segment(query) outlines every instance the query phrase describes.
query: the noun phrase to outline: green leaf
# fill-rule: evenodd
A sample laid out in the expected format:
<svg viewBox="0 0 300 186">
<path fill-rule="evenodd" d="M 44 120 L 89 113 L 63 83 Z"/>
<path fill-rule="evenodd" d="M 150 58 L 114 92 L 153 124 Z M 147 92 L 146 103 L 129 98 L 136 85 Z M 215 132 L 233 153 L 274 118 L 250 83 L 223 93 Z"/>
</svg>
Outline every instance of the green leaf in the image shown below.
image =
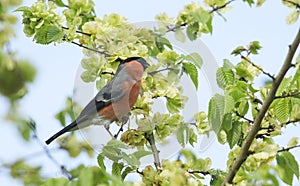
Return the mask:
<svg viewBox="0 0 300 186">
<path fill-rule="evenodd" d="M 126 145 L 127 144 L 119 140 L 118 140 L 113 139 L 109 141 L 106 146 L 110 146 L 115 148 L 119 148 L 126 149 L 129 147 Z"/>
<path fill-rule="evenodd" d="M 188 62 L 193 63 L 196 67 L 200 69 L 203 63 L 202 57 L 198 54 L 200 53 L 193 52 L 195 53 L 191 53 L 185 56 L 184 55 L 184 60 L 186 60 Z"/>
<path fill-rule="evenodd" d="M 232 124 L 232 129 L 227 132 L 227 140 L 229 145 L 231 149 L 238 143 L 241 137 L 242 133 L 242 126 L 240 122 L 236 121 Z"/>
<path fill-rule="evenodd" d="M 298 145 L 298 137 L 294 137 L 290 139 L 287 146 L 288 148 L 293 147 L 297 145 Z"/>
<path fill-rule="evenodd" d="M 112 166 L 112 175 L 119 177 L 121 176 L 121 172 L 124 166 L 124 165 L 125 164 L 121 163 L 114 162 Z"/>
<path fill-rule="evenodd" d="M 254 4 L 254 0 L 243 0 L 243 1 L 248 3 L 250 7 L 251 6 Z"/>
<path fill-rule="evenodd" d="M 228 69 L 234 69 L 235 68 L 233 64 L 227 59 L 224 59 L 223 62 L 223 68 Z"/>
<path fill-rule="evenodd" d="M 266 0 L 257 0 L 256 6 L 259 7 L 263 5 L 265 1 Z"/>
<path fill-rule="evenodd" d="M 248 112 L 249 108 L 249 104 L 247 100 L 242 100 L 239 105 L 237 112 L 242 116 L 245 116 Z"/>
<path fill-rule="evenodd" d="M 224 102 L 224 96 L 218 95 L 220 94 L 216 94 L 213 98 L 212 97 L 209 103 L 208 115 L 208 119 L 210 125 L 211 125 L 213 130 L 217 133 L 219 133 L 219 129 L 220 130 L 223 118 L 225 105 Z"/>
<path fill-rule="evenodd" d="M 231 55 L 237 56 L 238 55 L 242 53 L 242 52 L 248 50 L 246 48 L 242 46 L 238 46 L 238 47 L 234 49 L 231 53 Z"/>
<path fill-rule="evenodd" d="M 56 6 L 57 5 L 60 7 L 65 7 L 66 6 L 63 2 L 62 0 L 52 0 L 55 4 L 56 2 Z"/>
<path fill-rule="evenodd" d="M 97 156 L 97 161 L 99 166 L 101 169 L 106 170 L 106 167 L 104 163 L 104 156 L 100 154 Z"/>
<path fill-rule="evenodd" d="M 134 166 L 139 166 L 140 165 L 140 161 L 134 156 L 131 154 L 122 153 L 122 156 L 123 158 L 129 165 Z"/>
<path fill-rule="evenodd" d="M 122 181 L 124 181 L 125 177 L 130 173 L 132 173 L 130 172 L 134 170 L 130 167 L 126 167 L 124 171 L 123 171 L 121 175 Z"/>
<path fill-rule="evenodd" d="M 69 182 L 66 178 L 51 178 L 49 179 L 40 186 L 66 186 L 70 183 Z"/>
<path fill-rule="evenodd" d="M 182 31 L 182 29 L 177 29 L 175 33 L 175 37 L 178 41 L 183 42 L 187 41 L 186 40 L 186 37 Z"/>
<path fill-rule="evenodd" d="M 184 71 L 187 72 L 190 77 L 192 81 L 195 86 L 196 90 L 198 87 L 198 71 L 196 67 L 196 66 L 191 63 L 182 63 L 183 65 Z"/>
<path fill-rule="evenodd" d="M 295 10 L 291 12 L 286 18 L 286 23 L 290 25 L 294 23 L 298 20 L 299 16 L 299 11 L 297 10 Z"/>
<path fill-rule="evenodd" d="M 93 178 L 93 174 L 92 169 L 89 168 L 85 168 L 81 170 L 78 178 L 79 183 L 78 183 L 79 185 L 92 186 L 94 185 Z"/>
<path fill-rule="evenodd" d="M 166 45 L 169 49 L 173 49 L 173 47 L 169 40 L 163 37 L 156 37 L 155 39 L 156 45 L 159 50 L 159 51 L 163 51 L 165 48 Z"/>
<path fill-rule="evenodd" d="M 259 51 L 262 47 L 259 43 L 258 41 L 254 41 L 252 42 L 251 42 L 249 46 L 249 50 L 251 54 L 258 54 L 258 49 Z"/>
<path fill-rule="evenodd" d="M 31 8 L 26 6 L 22 6 L 20 7 L 13 11 L 16 12 L 31 12 Z"/>
<path fill-rule="evenodd" d="M 298 179 L 299 177 L 299 168 L 298 163 L 295 159 L 293 155 L 289 152 L 288 151 L 284 151 L 276 156 L 277 165 L 276 170 L 278 175 L 281 179 L 281 180 L 290 185 L 292 185 L 293 181 L 293 177 L 295 174 Z"/>
<path fill-rule="evenodd" d="M 186 143 L 187 144 L 189 137 L 189 132 L 188 128 L 189 129 L 187 125 L 185 124 L 183 124 L 179 126 L 176 132 L 176 134 L 177 140 L 182 147 L 185 147 Z"/>
<path fill-rule="evenodd" d="M 277 119 L 282 123 L 286 122 L 288 120 L 290 111 L 289 107 L 290 103 L 289 105 L 289 99 L 278 99 L 280 100 L 275 100 L 274 103 L 274 111 Z"/>
<path fill-rule="evenodd" d="M 224 129 L 226 131 L 230 131 L 232 128 L 232 114 L 230 113 L 228 113 L 224 115 L 222 123 L 222 129 Z"/>
<path fill-rule="evenodd" d="M 217 79 L 217 83 L 220 88 L 224 90 L 225 89 L 227 85 L 232 85 L 234 83 L 235 77 L 234 79 L 234 74 L 233 70 L 228 68 L 220 67 L 217 71 L 217 75 L 216 73 Z"/>
<path fill-rule="evenodd" d="M 195 23 L 188 25 L 188 26 L 186 30 L 186 31 L 188 38 L 192 41 L 196 39 L 197 38 L 197 34 L 199 30 L 199 26 L 198 22 L 195 22 Z"/>
<path fill-rule="evenodd" d="M 135 153 L 131 154 L 139 160 L 143 157 L 149 155 L 153 154 L 153 152 L 149 151 L 141 150 L 137 150 L 139 151 L 133 152 Z"/>
<path fill-rule="evenodd" d="M 288 151 L 285 151 L 281 153 L 281 156 L 284 157 L 286 163 L 285 166 L 286 166 L 294 173 L 297 178 L 299 178 L 299 167 L 298 163 L 295 158 L 293 154 Z"/>
<path fill-rule="evenodd" d="M 35 39 L 37 43 L 42 44 L 49 44 L 53 42 L 55 42 L 61 40 L 64 36 L 64 35 L 63 31 L 58 28 L 58 27 L 50 25 L 46 26 L 40 27 L 42 28 L 38 30 L 35 35 L 34 38 Z"/>
</svg>

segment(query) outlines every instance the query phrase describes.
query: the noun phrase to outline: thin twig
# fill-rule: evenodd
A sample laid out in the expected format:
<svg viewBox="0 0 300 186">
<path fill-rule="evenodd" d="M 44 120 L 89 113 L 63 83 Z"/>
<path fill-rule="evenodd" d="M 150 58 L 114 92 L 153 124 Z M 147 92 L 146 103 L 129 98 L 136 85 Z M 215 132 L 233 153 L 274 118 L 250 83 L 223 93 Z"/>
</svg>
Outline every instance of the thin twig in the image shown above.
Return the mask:
<svg viewBox="0 0 300 186">
<path fill-rule="evenodd" d="M 153 132 L 149 133 L 151 134 L 145 133 L 145 137 L 149 143 L 152 151 L 153 152 L 154 160 L 154 164 L 158 173 L 162 172 L 161 171 L 161 166 L 162 168 L 159 156 L 159 151 L 158 151 L 156 146 Z"/>
<path fill-rule="evenodd" d="M 291 4 L 295 6 L 296 6 L 297 9 L 300 9 L 300 5 L 295 2 L 288 0 L 283 0 L 283 2 L 286 2 Z"/>
<path fill-rule="evenodd" d="M 291 93 L 279 96 L 275 96 L 274 100 L 275 99 L 284 98 L 290 97 L 294 97 L 300 95 L 300 90 L 299 92 Z"/>
<path fill-rule="evenodd" d="M 216 12 L 217 11 L 218 13 L 219 10 L 224 8 L 234 1 L 236 0 L 231 0 L 226 3 L 220 6 L 216 7 L 212 7 L 213 9 L 209 12 L 210 14 Z"/>
<path fill-rule="evenodd" d="M 38 136 L 37 133 L 35 126 L 35 122 L 32 120 L 28 121 L 27 123 L 33 133 L 33 137 L 38 143 L 42 148 L 46 155 L 54 164 L 60 168 L 62 173 L 69 179 L 67 180 L 72 180 L 72 176 L 70 172 L 66 169 L 64 165 L 59 164 L 59 162 L 52 156 L 50 151 L 44 144 Z"/>
<path fill-rule="evenodd" d="M 248 58 L 242 55 L 241 54 L 241 58 L 245 60 L 246 61 L 259 70 L 264 74 L 270 78 L 274 81 L 275 79 L 275 77 L 269 73 L 265 71 L 260 67 L 254 63 Z"/>
<path fill-rule="evenodd" d="M 157 73 L 164 71 L 170 70 L 174 70 L 175 69 L 169 67 L 167 68 L 166 68 L 154 71 L 150 72 L 147 73 L 152 76 Z"/>
<path fill-rule="evenodd" d="M 194 171 L 190 170 L 186 172 L 189 172 L 187 173 L 193 174 L 197 174 L 210 175 L 210 172 L 208 171 Z"/>
<path fill-rule="evenodd" d="M 87 33 L 77 30 L 76 29 L 76 33 L 78 33 L 84 35 L 91 36 L 91 34 Z M 69 30 L 69 28 L 62 26 L 63 29 L 68 30 Z"/>
<path fill-rule="evenodd" d="M 90 48 L 79 43 L 77 43 L 73 41 L 71 43 L 76 45 L 82 48 L 95 52 L 105 56 L 106 57 L 110 57 L 111 55 L 103 51 L 99 51 L 95 49 Z"/>
<path fill-rule="evenodd" d="M 240 168 L 243 163 L 247 158 L 249 149 L 255 137 L 261 128 L 261 123 L 264 119 L 265 115 L 274 99 L 277 91 L 280 85 L 288 70 L 291 68 L 292 60 L 299 45 L 300 41 L 300 30 L 298 30 L 298 32 L 293 42 L 289 47 L 289 50 L 285 60 L 278 74 L 275 79 L 272 83 L 272 87 L 270 89 L 269 93 L 266 98 L 254 121 L 253 127 L 252 128 L 249 132 L 241 147 L 241 149 L 240 153 L 235 160 L 231 165 L 227 174 L 222 184 L 224 186 L 228 183 L 231 184 L 237 172 Z"/>
<path fill-rule="evenodd" d="M 254 121 L 245 117 L 246 116 L 242 116 L 242 115 L 237 112 L 239 111 L 236 111 L 236 115 L 241 118 L 249 122 L 250 123 L 254 123 Z"/>
<path fill-rule="evenodd" d="M 297 146 L 294 146 L 286 148 L 283 147 L 283 148 L 277 151 L 278 152 L 288 151 L 292 149 L 300 147 L 300 145 L 295 145 Z"/>
<path fill-rule="evenodd" d="M 294 123 L 300 122 L 300 118 L 295 118 L 297 119 L 290 120 L 284 123 L 281 123 L 281 127 L 282 127 L 289 124 Z"/>
<path fill-rule="evenodd" d="M 218 7 L 212 7 L 212 10 L 208 12 L 210 13 L 208 14 L 211 14 L 217 11 L 219 11 L 219 10 L 224 8 L 234 1 L 236 0 L 231 0 L 229 1 L 223 5 Z M 178 29 L 182 27 L 184 27 L 188 25 L 187 23 L 181 23 L 183 24 L 172 26 L 173 27 L 169 26 L 166 28 L 169 29 L 165 32 L 174 32 Z"/>
<path fill-rule="evenodd" d="M 187 23 L 181 23 L 183 24 L 172 26 L 174 27 L 168 26 L 167 28 L 169 29 L 165 32 L 174 32 L 178 29 L 187 25 Z"/>
</svg>

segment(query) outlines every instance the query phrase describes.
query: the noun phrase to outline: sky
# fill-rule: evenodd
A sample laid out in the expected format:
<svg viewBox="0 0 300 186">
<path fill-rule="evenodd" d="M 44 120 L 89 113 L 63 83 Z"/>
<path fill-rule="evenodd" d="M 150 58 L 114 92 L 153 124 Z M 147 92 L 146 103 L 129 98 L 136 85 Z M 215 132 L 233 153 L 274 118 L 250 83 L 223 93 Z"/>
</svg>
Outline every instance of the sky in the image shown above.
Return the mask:
<svg viewBox="0 0 300 186">
<path fill-rule="evenodd" d="M 254 40 L 258 40 L 263 47 L 259 56 L 254 58 L 265 70 L 274 74 L 278 71 L 284 59 L 288 49 L 288 46 L 292 41 L 298 29 L 297 24 L 293 25 L 286 25 L 285 18 L 288 14 L 290 10 L 282 5 L 280 1 L 272 1 L 268 0 L 260 9 L 255 7 L 251 8 L 245 3 L 239 1 L 232 3 L 233 9 L 224 14 L 226 21 L 223 18 L 216 16 L 213 23 L 213 35 L 202 35 L 201 40 L 208 48 L 213 55 L 218 64 L 222 65 L 224 58 L 230 59 L 234 64 L 240 61 L 239 59 L 229 55 L 236 46 L 245 45 Z M 38 74 L 34 83 L 29 86 L 29 94 L 20 102 L 21 110 L 25 116 L 29 116 L 35 119 L 37 123 L 37 129 L 39 137 L 44 140 L 52 134 L 56 130 L 60 129 L 60 124 L 53 116 L 64 107 L 66 97 L 73 95 L 73 89 L 78 77 L 78 71 L 82 55 L 81 48 L 69 44 L 43 45 L 39 45 L 32 42 L 32 38 L 26 38 L 22 31 L 22 25 L 20 20 L 16 26 L 17 38 L 13 39 L 11 44 L 13 49 L 18 51 L 19 57 L 30 60 L 37 69 Z M 113 0 L 109 1 L 95 0 L 97 16 L 101 17 L 105 14 L 113 13 L 117 13 L 127 17 L 129 21 L 135 24 L 154 20 L 155 15 L 165 12 L 170 16 L 176 16 L 183 6 L 191 1 L 173 0 L 160 1 L 156 0 L 149 1 L 129 0 L 125 2 L 120 0 Z M 0 162 L 11 162 L 18 157 L 31 157 L 31 155 L 42 151 L 41 147 L 35 142 L 28 144 L 20 139 L 15 128 L 9 123 L 1 121 L 0 130 L 5 131 L 0 137 L 0 146 L 4 149 L 0 153 Z M 213 167 L 224 169 L 226 165 L 225 161 L 226 157 L 220 157 L 220 154 L 225 155 L 229 148 L 216 142 L 200 153 L 200 157 L 210 157 L 213 162 Z M 86 156 L 82 155 L 76 163 L 63 152 L 55 151 L 56 146 L 55 144 L 49 147 L 54 151 L 53 155 L 70 168 L 80 163 L 85 163 L 85 165 L 94 165 L 97 161 L 90 160 L 86 160 Z M 42 154 L 39 154 L 33 161 L 29 158 L 29 162 L 34 163 L 45 162 L 45 170 L 42 172 L 46 175 L 61 176 L 59 169 Z M 299 136 L 299 132 L 300 127 L 288 127 L 282 136 L 275 139 L 284 146 L 292 136 Z M 20 183 L 6 178 L 7 172 L 0 170 L 0 183 L 4 185 L 21 185 Z M 0 116 L 4 116 L 7 106 L 6 100 L 0 97 Z M 298 161 L 300 160 L 300 150 L 293 150 Z M 29 5 L 35 1 L 25 0 L 23 4 Z M 204 89 L 200 82 L 200 90 L 204 92 L 209 90 Z M 201 71 L 205 75 L 210 73 Z M 20 17 L 20 12 L 15 14 Z"/>
</svg>

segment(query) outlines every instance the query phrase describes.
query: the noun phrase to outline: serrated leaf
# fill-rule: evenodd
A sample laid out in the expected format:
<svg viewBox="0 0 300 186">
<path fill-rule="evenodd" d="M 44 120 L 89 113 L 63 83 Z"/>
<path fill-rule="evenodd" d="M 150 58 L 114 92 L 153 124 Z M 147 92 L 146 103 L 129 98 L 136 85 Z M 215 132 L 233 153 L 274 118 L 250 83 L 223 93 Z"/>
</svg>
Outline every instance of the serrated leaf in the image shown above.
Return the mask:
<svg viewBox="0 0 300 186">
<path fill-rule="evenodd" d="M 232 114 L 230 113 L 228 113 L 224 115 L 222 123 L 222 129 L 224 129 L 226 131 L 230 131 L 232 128 Z"/>
<path fill-rule="evenodd" d="M 36 33 L 34 37 L 34 41 L 35 39 L 37 43 L 42 44 L 49 44 L 53 42 L 57 41 L 63 38 L 64 37 L 64 33 L 58 28 L 56 26 L 48 25 L 49 26 L 44 26 L 39 29 Z"/>
<path fill-rule="evenodd" d="M 112 166 L 112 173 L 111 171 L 112 175 L 119 177 L 121 176 L 121 172 L 124 166 L 124 165 L 125 164 L 121 163 L 114 162 Z"/>
<path fill-rule="evenodd" d="M 123 170 L 121 175 L 122 181 L 124 181 L 125 177 L 132 171 L 134 170 L 130 167 L 126 167 L 124 171 Z"/>
<path fill-rule="evenodd" d="M 225 89 L 227 85 L 232 85 L 234 82 L 234 74 L 232 70 L 232 69 L 221 67 L 217 70 L 217 75 L 216 73 L 217 78 L 217 82 L 218 86 L 222 89 Z"/>
<path fill-rule="evenodd" d="M 191 63 L 182 63 L 183 65 L 184 71 L 187 72 L 190 77 L 192 81 L 195 86 L 196 89 L 198 89 L 198 71 L 196 67 L 196 66 Z"/>
<path fill-rule="evenodd" d="M 232 125 L 232 129 L 227 132 L 227 140 L 229 145 L 231 149 L 235 146 L 234 145 L 238 143 L 240 139 L 242 134 L 242 130 L 241 123 L 237 121 L 235 121 Z"/>
<path fill-rule="evenodd" d="M 217 94 L 212 98 L 211 99 L 209 103 L 208 118 L 209 123 L 212 127 L 212 129 L 216 132 L 214 133 L 219 133 L 219 131 L 221 127 L 223 117 L 224 113 L 224 106 L 225 108 L 224 100 L 224 96 L 222 96 L 218 94 Z"/>
<path fill-rule="evenodd" d="M 193 52 L 195 53 L 191 53 L 185 56 L 184 57 L 185 60 L 189 62 L 194 64 L 196 67 L 200 69 L 203 63 L 203 59 L 202 58 L 199 54 L 200 53 Z"/>
<path fill-rule="evenodd" d="M 97 161 L 99 166 L 101 169 L 106 170 L 106 167 L 104 163 L 104 156 L 100 154 L 97 156 Z"/>
<path fill-rule="evenodd" d="M 277 119 L 282 123 L 286 122 L 288 120 L 290 111 L 289 106 L 289 99 L 281 99 L 277 101 L 276 99 L 274 102 L 274 111 Z"/>
</svg>

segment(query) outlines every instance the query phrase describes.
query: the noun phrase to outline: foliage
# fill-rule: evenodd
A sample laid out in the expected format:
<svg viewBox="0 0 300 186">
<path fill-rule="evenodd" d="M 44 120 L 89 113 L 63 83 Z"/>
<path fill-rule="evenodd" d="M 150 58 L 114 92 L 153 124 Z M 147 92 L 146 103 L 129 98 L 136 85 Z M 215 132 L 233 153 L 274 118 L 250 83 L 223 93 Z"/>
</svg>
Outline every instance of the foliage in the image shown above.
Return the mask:
<svg viewBox="0 0 300 186">
<path fill-rule="evenodd" d="M 194 111 L 194 123 L 186 122 L 181 114 L 188 98 L 182 95 L 183 90 L 179 83 L 185 72 L 196 88 L 199 86 L 198 75 L 203 63 L 201 56 L 197 53 L 183 54 L 175 50 L 166 35 L 172 32 L 178 41 L 183 42 L 187 40 L 193 41 L 205 34 L 213 34 L 213 20 L 215 15 L 223 16 L 223 13 L 229 9 L 234 0 L 204 0 L 204 4 L 193 2 L 185 6 L 176 17 L 170 17 L 164 13 L 155 17 L 159 24 L 157 28 L 137 28 L 129 23 L 124 16 L 116 14 L 105 15 L 101 18 L 97 17 L 94 10 L 94 3 L 90 0 L 69 0 L 67 3 L 61 0 L 52 0 L 47 3 L 39 0 L 29 7 L 21 6 L 15 10 L 23 14 L 24 33 L 38 44 L 56 44 L 67 42 L 83 48 L 84 57 L 81 62 L 84 72 L 80 75 L 84 82 L 95 82 L 97 88 L 101 89 L 114 76 L 119 60 L 134 56 L 146 58 L 151 64 L 143 79 L 143 93 L 138 99 L 132 112 L 131 118 L 136 120 L 138 128 L 130 128 L 122 133 L 120 139 L 109 140 L 102 148 L 102 152 L 97 155 L 98 167 L 89 167 L 80 165 L 69 172 L 74 179 L 41 177 L 40 166 L 34 167 L 21 160 L 6 166 L 10 168 L 12 177 L 23 181 L 24 185 L 104 185 L 203 185 L 208 178 L 210 185 L 219 185 L 229 183 L 236 185 L 279 185 L 279 179 L 290 186 L 295 178 L 299 179 L 299 166 L 291 150 L 299 147 L 297 138 L 293 136 L 286 147 L 280 147 L 273 138 L 281 135 L 286 126 L 299 123 L 300 119 L 299 111 L 300 105 L 299 58 L 292 64 L 294 53 L 293 48 L 298 46 L 297 37 L 293 43 L 280 73 L 276 76 L 267 72 L 252 59 L 259 54 L 262 47 L 259 41 L 252 41 L 246 46 L 238 46 L 230 53 L 239 59 L 235 63 L 226 59 L 216 73 L 216 80 L 223 93 L 214 95 L 209 102 L 207 113 Z M 229 146 L 230 150 L 227 161 L 227 170 L 214 169 L 210 158 L 197 157 L 193 151 L 183 149 L 177 160 L 159 160 L 159 154 L 154 142 L 165 142 L 170 136 L 175 135 L 178 142 L 183 148 L 188 145 L 193 146 L 197 140 L 198 135 L 209 135 L 212 131 L 217 134 L 218 142 Z M 1 93 L 13 100 L 20 98 L 26 94 L 19 91 L 26 89 L 26 83 L 34 81 L 35 69 L 27 62 L 15 62 L 10 54 L 1 51 L 0 77 L 8 77 L 0 86 Z M 74 133 L 59 140 L 59 147 L 67 152 L 70 158 L 77 158 L 83 151 L 93 158 L 93 151 L 86 142 L 79 141 Z M 69 119 L 73 120 L 80 109 L 68 97 L 65 108 L 55 116 L 64 126 Z M 297 22 L 300 4 L 298 0 L 283 0 L 283 4 L 293 10 L 286 18 L 288 25 Z M 155 99 L 164 99 L 168 113 L 154 113 L 151 107 Z M 141 169 L 141 157 L 154 156 L 156 166 L 148 165 Z M 124 181 L 129 173 L 138 173 L 142 180 L 137 183 Z M 6 29 L 11 29 L 11 17 L 5 12 L 7 5 L 0 4 L 1 12 L 5 15 L 9 26 L 2 26 Z M 250 6 L 262 6 L 265 0 L 242 0 Z M 256 81 L 262 77 L 267 77 L 270 83 L 257 87 Z M 7 31 L 0 44 L 2 48 L 8 42 L 11 32 Z M 12 87 L 7 85 L 13 82 L 18 86 Z M 111 160 L 111 166 L 105 164 L 106 160 Z M 28 127 L 23 136 L 29 136 Z M 29 179 L 22 171 L 31 174 Z M 287 70 L 294 72 L 286 75 Z M 274 95 L 270 94 L 274 90 Z"/>
</svg>

